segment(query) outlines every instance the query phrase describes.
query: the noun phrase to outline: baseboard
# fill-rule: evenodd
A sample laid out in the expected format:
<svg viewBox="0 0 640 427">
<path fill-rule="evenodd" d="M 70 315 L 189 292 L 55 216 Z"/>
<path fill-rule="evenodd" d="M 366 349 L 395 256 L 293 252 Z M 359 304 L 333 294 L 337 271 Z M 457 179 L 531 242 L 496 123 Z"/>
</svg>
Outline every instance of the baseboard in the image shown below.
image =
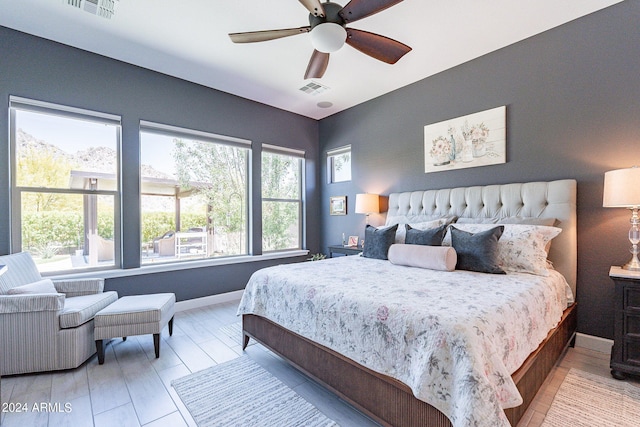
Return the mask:
<svg viewBox="0 0 640 427">
<path fill-rule="evenodd" d="M 576 337 L 575 346 L 592 350 L 607 354 L 611 354 L 611 349 L 613 345 L 613 340 L 603 338 L 580 333 L 576 333 Z"/>
<path fill-rule="evenodd" d="M 175 311 L 178 312 L 201 307 L 233 301 L 239 301 L 241 298 L 244 290 L 239 290 L 222 294 L 212 295 L 210 296 L 192 299 L 176 302 L 175 307 Z"/>
</svg>

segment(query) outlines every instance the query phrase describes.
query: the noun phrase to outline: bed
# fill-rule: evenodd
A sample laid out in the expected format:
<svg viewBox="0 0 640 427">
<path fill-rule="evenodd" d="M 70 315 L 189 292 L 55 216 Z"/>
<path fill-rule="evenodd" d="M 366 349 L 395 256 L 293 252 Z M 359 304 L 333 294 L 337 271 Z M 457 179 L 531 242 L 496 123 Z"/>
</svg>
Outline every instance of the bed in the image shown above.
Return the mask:
<svg viewBox="0 0 640 427">
<path fill-rule="evenodd" d="M 553 239 L 547 255 L 553 266 L 548 275 L 551 286 L 537 275 L 516 272 L 500 275 L 461 271 L 447 272 L 411 268 L 384 261 L 358 257 L 273 267 L 256 272 L 248 284 L 238 312 L 243 315 L 244 347 L 251 337 L 272 350 L 383 425 L 396 426 L 441 426 L 456 425 L 516 425 L 551 369 L 575 334 L 577 306 L 560 297 L 565 287 L 570 288 L 569 299 L 576 291 L 576 182 L 572 180 L 470 187 L 390 194 L 386 224 L 418 223 L 436 218 L 456 218 L 458 222 L 507 223 L 546 221 L 563 231 Z M 461 297 L 480 299 L 481 292 L 495 292 L 498 296 L 487 298 L 489 305 L 454 325 L 452 333 L 438 329 L 449 322 L 445 305 L 432 317 L 417 305 L 425 288 L 438 302 L 449 298 L 455 302 L 448 311 L 455 312 L 462 306 L 475 306 Z M 528 323 L 527 337 L 533 336 L 533 344 L 512 336 L 520 334 L 509 327 L 518 322 L 518 313 L 537 312 L 534 304 L 516 299 L 507 301 L 503 308 L 490 305 L 507 294 L 520 299 L 525 293 L 536 294 L 541 302 L 540 314 Z M 376 310 L 370 310 L 372 328 L 351 326 L 349 316 L 364 324 L 360 318 L 373 294 L 380 294 L 386 303 L 370 302 Z M 420 319 L 431 319 L 428 326 L 415 327 L 412 319 L 402 326 L 392 315 L 417 312 Z M 486 312 L 508 312 L 508 321 L 485 321 Z M 430 380 L 436 378 L 463 378 L 471 387 L 460 388 L 460 380 L 438 383 Z M 415 346 L 427 347 L 436 352 L 422 360 Z M 397 291 L 384 283 L 385 276 L 403 284 Z M 363 347 L 376 340 L 388 340 L 388 345 L 374 345 L 372 350 Z M 451 297 L 443 297 L 437 286 L 452 288 Z M 326 293 L 339 294 L 339 303 L 327 302 Z M 483 334 L 505 337 L 493 341 L 476 339 Z M 546 288 L 554 289 L 555 298 L 541 295 Z M 428 287 L 415 283 L 417 277 L 430 282 Z M 304 317 L 287 320 L 296 311 Z M 288 298 L 295 293 L 304 294 L 297 300 Z M 507 353 L 516 358 L 500 362 Z M 310 269 L 311 279 L 304 279 L 305 271 Z M 370 286 L 365 298 L 362 286 Z M 475 356 L 475 348 L 481 349 L 480 356 Z M 485 331 L 483 323 L 493 325 Z M 343 334 L 328 334 L 339 329 Z M 447 357 L 453 365 L 444 365 Z M 495 225 L 478 225 L 489 229 Z M 435 311 L 437 304 L 429 302 Z"/>
</svg>

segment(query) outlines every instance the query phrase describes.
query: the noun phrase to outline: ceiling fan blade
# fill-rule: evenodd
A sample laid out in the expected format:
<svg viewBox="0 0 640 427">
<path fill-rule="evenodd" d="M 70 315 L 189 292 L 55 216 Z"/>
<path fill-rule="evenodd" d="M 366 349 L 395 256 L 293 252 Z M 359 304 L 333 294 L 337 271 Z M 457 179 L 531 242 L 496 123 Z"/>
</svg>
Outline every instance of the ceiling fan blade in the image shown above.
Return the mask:
<svg viewBox="0 0 640 427">
<path fill-rule="evenodd" d="M 324 74 L 327 68 L 329 62 L 329 58 L 330 54 L 321 52 L 314 50 L 310 60 L 304 77 L 305 79 L 316 78 L 321 78 Z"/>
<path fill-rule="evenodd" d="M 325 13 L 324 8 L 321 3 L 320 0 L 299 0 L 311 14 L 317 17 L 324 17 Z"/>
<path fill-rule="evenodd" d="M 291 36 L 299 34 L 308 33 L 311 29 L 310 25 L 303 27 L 286 29 L 272 30 L 235 33 L 230 33 L 229 36 L 234 43 L 249 43 L 265 41 Z"/>
<path fill-rule="evenodd" d="M 377 13 L 394 5 L 404 0 L 351 0 L 338 14 L 343 18 L 345 22 L 349 23 Z"/>
<path fill-rule="evenodd" d="M 408 46 L 402 43 L 384 36 L 360 30 L 347 28 L 347 36 L 346 43 L 365 54 L 379 60 L 390 64 L 394 64 L 412 49 Z"/>
</svg>

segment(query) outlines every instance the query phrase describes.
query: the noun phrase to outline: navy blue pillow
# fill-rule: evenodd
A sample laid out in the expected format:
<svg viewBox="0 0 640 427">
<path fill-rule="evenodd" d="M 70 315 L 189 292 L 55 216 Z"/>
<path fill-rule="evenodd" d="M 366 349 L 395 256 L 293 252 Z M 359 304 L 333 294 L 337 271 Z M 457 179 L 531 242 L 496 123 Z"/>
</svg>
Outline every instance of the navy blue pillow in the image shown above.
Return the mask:
<svg viewBox="0 0 640 427">
<path fill-rule="evenodd" d="M 432 246 L 441 246 L 447 228 L 446 224 L 439 227 L 423 230 L 412 228 L 409 224 L 405 224 L 406 231 L 405 244 L 412 244 Z"/>
<path fill-rule="evenodd" d="M 395 241 L 396 230 L 398 226 L 397 224 L 386 228 L 378 229 L 368 224 L 365 229 L 365 243 L 363 251 L 363 256 L 365 257 L 386 260 L 388 259 L 388 251 L 390 247 Z"/>
<path fill-rule="evenodd" d="M 452 247 L 456 250 L 457 256 L 457 260 L 456 269 L 496 274 L 506 274 L 500 267 L 498 263 L 498 242 L 504 230 L 504 226 L 501 225 L 491 229 L 473 234 L 456 228 L 451 226 L 451 235 Z"/>
</svg>

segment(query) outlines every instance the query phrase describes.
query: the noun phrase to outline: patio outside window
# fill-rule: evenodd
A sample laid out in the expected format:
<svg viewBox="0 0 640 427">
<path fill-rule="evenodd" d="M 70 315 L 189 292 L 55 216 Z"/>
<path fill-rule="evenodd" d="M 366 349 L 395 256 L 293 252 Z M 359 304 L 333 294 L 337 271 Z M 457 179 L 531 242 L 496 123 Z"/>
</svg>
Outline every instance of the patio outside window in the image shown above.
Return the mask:
<svg viewBox="0 0 640 427">
<path fill-rule="evenodd" d="M 119 188 L 120 118 L 116 116 L 19 98 L 10 97 L 10 135 L 12 162 L 11 178 L 12 186 L 12 252 L 29 251 L 41 272 L 56 272 L 119 266 L 119 229 L 118 216 L 120 195 Z"/>
<path fill-rule="evenodd" d="M 141 126 L 141 264 L 181 261 L 226 256 L 243 255 L 248 253 L 248 181 L 249 141 L 169 126 L 143 122 Z"/>
</svg>

